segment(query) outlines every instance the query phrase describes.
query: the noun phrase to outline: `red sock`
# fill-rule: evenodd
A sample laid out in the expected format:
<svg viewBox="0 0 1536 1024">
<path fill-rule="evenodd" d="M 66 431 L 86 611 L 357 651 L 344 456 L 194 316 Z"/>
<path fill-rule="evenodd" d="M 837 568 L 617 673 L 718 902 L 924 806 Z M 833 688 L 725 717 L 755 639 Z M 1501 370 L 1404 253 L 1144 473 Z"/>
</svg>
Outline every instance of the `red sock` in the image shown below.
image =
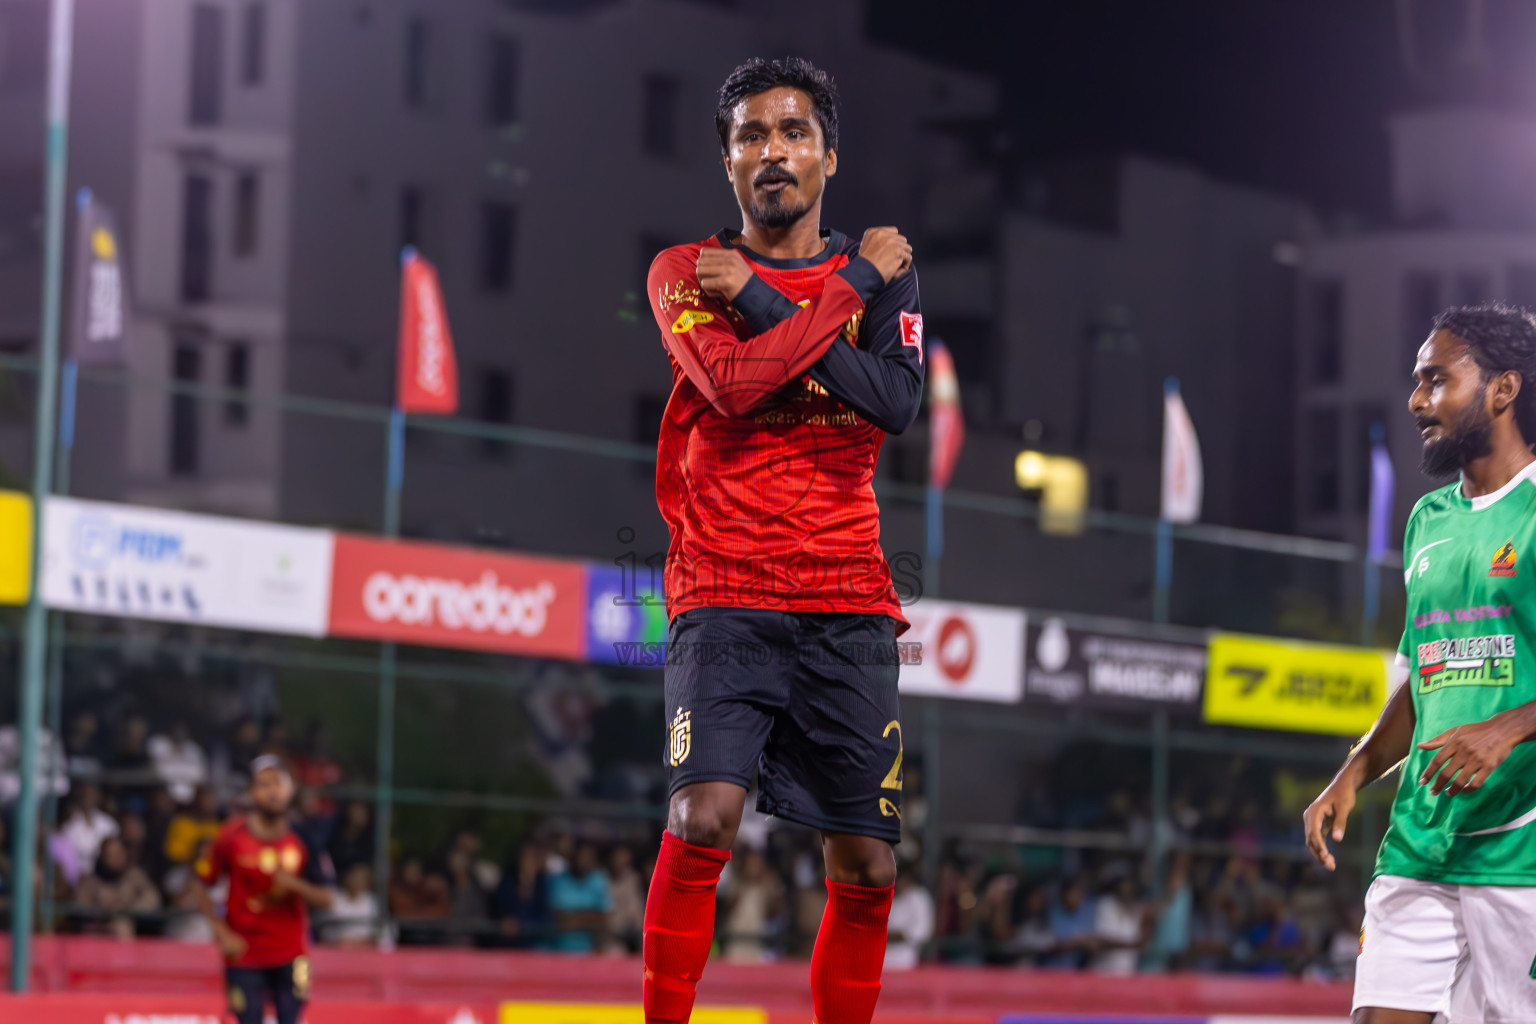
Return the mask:
<svg viewBox="0 0 1536 1024">
<path fill-rule="evenodd" d="M 708 958 L 713 939 L 717 883 L 730 852 L 690 845 L 667 831 L 664 835 L 645 906 L 643 945 L 644 978 L 643 991 L 644 1019 L 647 1024 L 687 1024 L 694 1001 L 696 985 Z"/>
<path fill-rule="evenodd" d="M 815 1024 L 870 1024 L 881 988 L 880 979 L 886 947 L 888 919 L 895 887 L 874 888 L 836 882 L 828 878 L 829 900 L 820 926 L 811 961 L 811 984 Z"/>
</svg>

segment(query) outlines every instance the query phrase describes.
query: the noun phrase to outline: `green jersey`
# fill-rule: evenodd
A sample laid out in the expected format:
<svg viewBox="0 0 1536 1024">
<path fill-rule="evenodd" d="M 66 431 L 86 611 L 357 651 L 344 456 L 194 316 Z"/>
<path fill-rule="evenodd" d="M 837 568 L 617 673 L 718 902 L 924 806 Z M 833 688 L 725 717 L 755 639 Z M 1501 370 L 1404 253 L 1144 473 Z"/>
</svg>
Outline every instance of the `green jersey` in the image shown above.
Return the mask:
<svg viewBox="0 0 1536 1024">
<path fill-rule="evenodd" d="M 1399 662 L 1406 662 L 1416 720 L 1412 750 L 1405 763 L 1375 872 L 1450 883 L 1536 886 L 1536 744 L 1520 744 L 1478 791 L 1436 796 L 1417 781 L 1436 752 L 1417 749 L 1417 744 L 1459 725 L 1486 720 L 1498 713 L 1536 700 L 1536 466 L 1535 462 L 1500 491 L 1471 500 L 1462 496 L 1460 482 L 1422 497 L 1409 520 L 1404 541 L 1407 615 Z"/>
</svg>

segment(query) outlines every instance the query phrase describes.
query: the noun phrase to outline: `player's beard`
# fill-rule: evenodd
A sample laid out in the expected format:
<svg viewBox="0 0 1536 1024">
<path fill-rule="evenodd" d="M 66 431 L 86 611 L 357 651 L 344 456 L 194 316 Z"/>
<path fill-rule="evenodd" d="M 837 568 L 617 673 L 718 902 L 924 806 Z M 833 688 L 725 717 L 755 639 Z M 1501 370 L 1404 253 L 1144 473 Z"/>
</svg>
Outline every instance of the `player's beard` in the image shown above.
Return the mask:
<svg viewBox="0 0 1536 1024">
<path fill-rule="evenodd" d="M 1446 479 L 1458 473 L 1470 462 L 1491 453 L 1492 418 L 1485 407 L 1485 388 L 1480 390 L 1466 419 L 1453 430 L 1444 429 L 1439 437 L 1426 441 L 1422 450 L 1420 467 L 1422 472 L 1431 479 Z"/>
<path fill-rule="evenodd" d="M 803 202 L 792 205 L 784 203 L 782 198 L 783 192 L 766 193 L 762 200 L 754 199 L 751 206 L 750 213 L 753 220 L 764 228 L 776 230 L 786 228 L 794 224 L 808 212 L 809 206 Z"/>
</svg>

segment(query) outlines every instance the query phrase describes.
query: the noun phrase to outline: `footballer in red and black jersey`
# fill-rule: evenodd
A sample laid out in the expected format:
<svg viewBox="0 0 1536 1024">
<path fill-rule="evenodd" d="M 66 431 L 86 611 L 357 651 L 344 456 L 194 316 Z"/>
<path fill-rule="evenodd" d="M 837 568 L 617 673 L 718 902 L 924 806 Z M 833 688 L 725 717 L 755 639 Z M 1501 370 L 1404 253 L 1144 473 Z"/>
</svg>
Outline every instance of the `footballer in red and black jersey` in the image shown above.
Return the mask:
<svg viewBox="0 0 1536 1024">
<path fill-rule="evenodd" d="M 879 511 L 873 488 L 874 471 L 884 435 L 904 431 L 918 413 L 923 385 L 923 327 L 916 272 L 910 269 L 887 285 L 869 261 L 859 259 L 859 242 L 836 231 L 822 231 L 822 252 L 807 258 L 771 258 L 746 249 L 735 232 L 725 230 L 701 242 L 670 248 L 655 258 L 649 277 L 650 299 L 671 362 L 674 385 L 658 439 L 657 497 L 671 536 L 664 581 L 669 617 L 697 607 L 741 607 L 888 615 L 904 630 L 907 624 L 880 544 Z M 744 256 L 754 275 L 728 305 L 702 293 L 694 267 L 702 248 L 729 248 Z"/>
</svg>

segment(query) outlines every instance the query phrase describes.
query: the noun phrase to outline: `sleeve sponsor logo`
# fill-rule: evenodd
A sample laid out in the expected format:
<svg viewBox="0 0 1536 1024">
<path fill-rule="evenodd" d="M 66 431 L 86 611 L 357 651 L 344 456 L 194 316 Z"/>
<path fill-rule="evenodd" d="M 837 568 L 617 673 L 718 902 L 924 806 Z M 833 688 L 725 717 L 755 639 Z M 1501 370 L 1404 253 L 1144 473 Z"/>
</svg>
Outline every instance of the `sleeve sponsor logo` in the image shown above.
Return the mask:
<svg viewBox="0 0 1536 1024">
<path fill-rule="evenodd" d="M 1515 656 L 1515 637 L 1511 635 L 1491 635 L 1478 637 L 1442 639 L 1419 644 L 1417 649 L 1421 695 L 1449 686 L 1511 686 L 1513 682 L 1513 660 Z"/>
<path fill-rule="evenodd" d="M 681 334 L 690 331 L 694 326 L 711 323 L 715 318 L 713 314 L 706 311 L 691 309 L 685 309 L 672 325 L 671 329 L 673 333 Z"/>
<path fill-rule="evenodd" d="M 701 289 L 695 285 L 690 285 L 686 279 L 680 278 L 674 285 L 663 285 L 657 289 L 657 299 L 659 308 L 663 311 L 668 311 L 673 305 L 697 305 L 701 300 Z"/>
<path fill-rule="evenodd" d="M 916 347 L 920 364 L 923 362 L 923 319 L 921 314 L 902 311 L 899 317 L 902 342 L 903 346 Z"/>
</svg>

